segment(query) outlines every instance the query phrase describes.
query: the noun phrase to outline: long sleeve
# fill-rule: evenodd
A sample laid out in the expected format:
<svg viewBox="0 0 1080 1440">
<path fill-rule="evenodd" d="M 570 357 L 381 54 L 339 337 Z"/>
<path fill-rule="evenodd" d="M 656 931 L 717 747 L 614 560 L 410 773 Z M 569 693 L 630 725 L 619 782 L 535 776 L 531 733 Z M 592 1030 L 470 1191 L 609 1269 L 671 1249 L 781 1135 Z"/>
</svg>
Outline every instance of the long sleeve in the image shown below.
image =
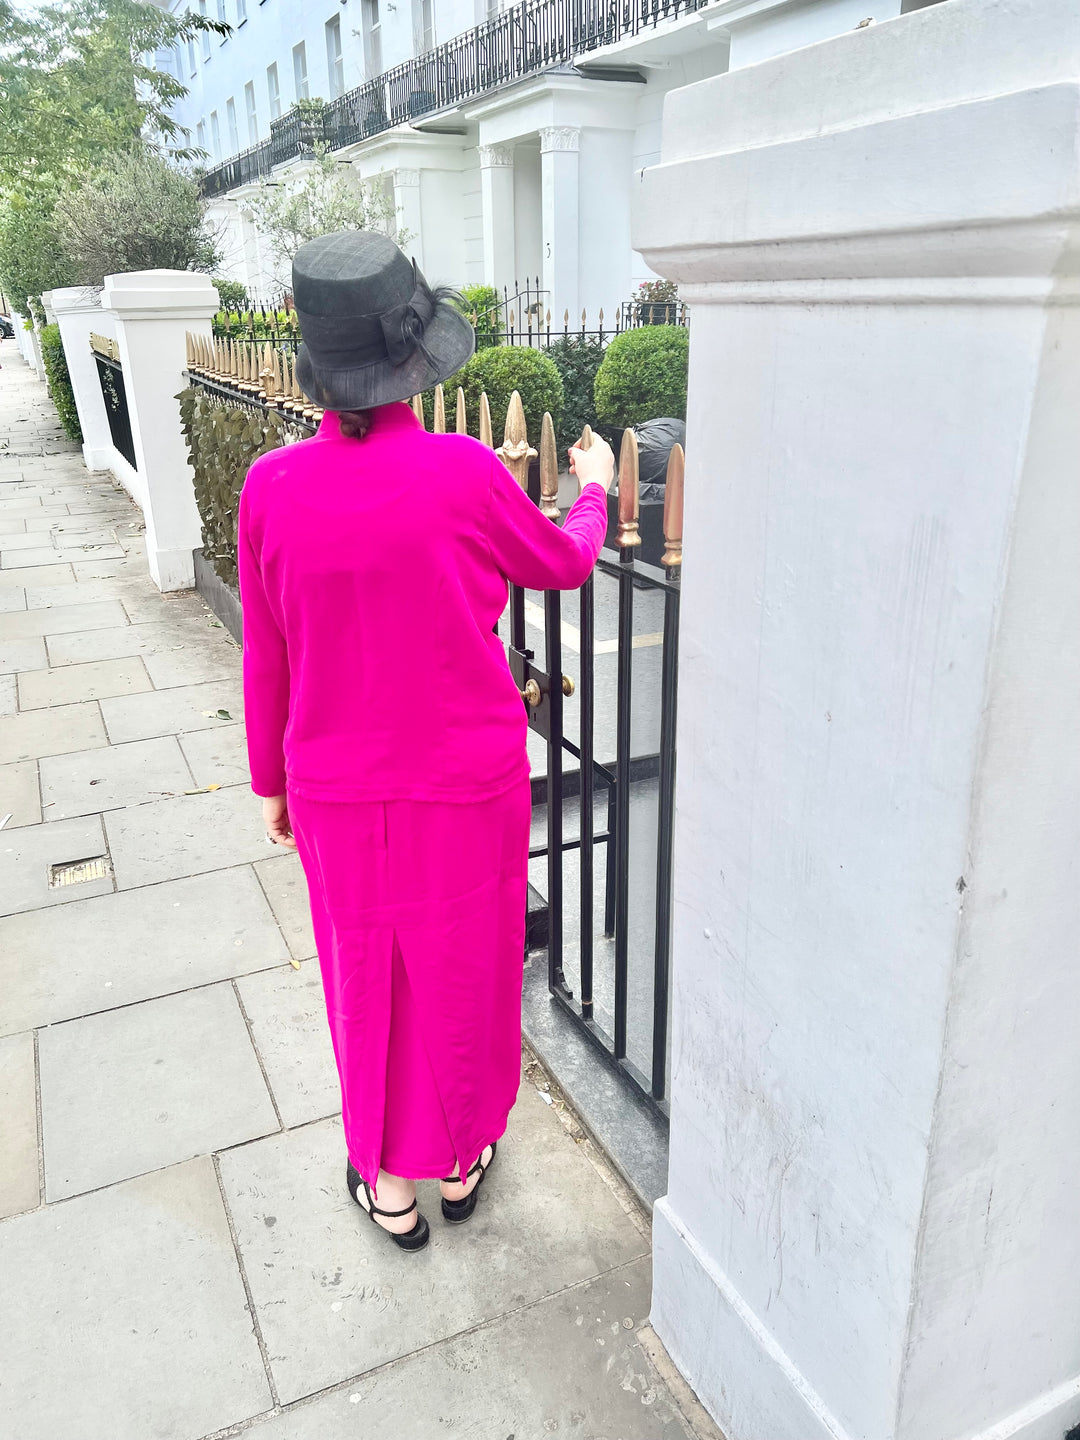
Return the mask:
<svg viewBox="0 0 1080 1440">
<path fill-rule="evenodd" d="M 261 797 L 283 794 L 287 785 L 282 743 L 289 714 L 289 669 L 286 643 L 269 606 L 259 563 L 252 542 L 246 489 L 241 492 L 238 531 L 238 565 L 243 617 L 243 681 L 247 742 L 252 790 Z"/>
<path fill-rule="evenodd" d="M 514 583 L 530 589 L 572 589 L 581 586 L 591 573 L 601 549 L 607 525 L 606 495 L 599 484 L 587 484 L 560 526 L 548 519 L 517 484 L 504 465 L 493 457 L 487 543 L 499 571 Z"/>
</svg>

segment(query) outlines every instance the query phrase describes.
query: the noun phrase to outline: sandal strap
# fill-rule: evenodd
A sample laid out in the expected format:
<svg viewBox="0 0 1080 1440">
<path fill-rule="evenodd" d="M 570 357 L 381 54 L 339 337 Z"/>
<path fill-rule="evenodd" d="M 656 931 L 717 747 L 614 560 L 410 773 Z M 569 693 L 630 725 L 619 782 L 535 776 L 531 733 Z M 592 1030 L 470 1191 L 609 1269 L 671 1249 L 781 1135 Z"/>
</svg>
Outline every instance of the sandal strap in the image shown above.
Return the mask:
<svg viewBox="0 0 1080 1440">
<path fill-rule="evenodd" d="M 497 1142 L 492 1142 L 484 1146 L 474 1165 L 466 1173 L 466 1179 L 478 1172 L 483 1176 L 495 1157 Z M 462 1183 L 457 1175 L 452 1177 L 443 1177 L 441 1183 L 453 1184 Z M 487 1166 L 482 1163 L 483 1152 L 489 1148 L 493 1151 Z"/>
<path fill-rule="evenodd" d="M 369 1214 L 381 1216 L 385 1218 L 400 1218 L 407 1215 L 417 1208 L 417 1198 L 405 1209 L 397 1211 L 388 1211 L 380 1208 L 375 1205 L 368 1182 L 362 1181 L 368 1203 Z"/>
</svg>

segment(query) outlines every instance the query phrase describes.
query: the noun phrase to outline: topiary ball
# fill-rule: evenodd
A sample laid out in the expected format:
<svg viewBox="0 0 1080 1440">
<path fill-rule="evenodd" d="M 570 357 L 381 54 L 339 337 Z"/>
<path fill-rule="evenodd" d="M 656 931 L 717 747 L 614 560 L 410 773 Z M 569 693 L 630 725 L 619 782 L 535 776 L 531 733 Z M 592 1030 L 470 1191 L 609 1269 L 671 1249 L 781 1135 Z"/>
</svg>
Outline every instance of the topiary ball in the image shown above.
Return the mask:
<svg viewBox="0 0 1080 1440">
<path fill-rule="evenodd" d="M 519 391 L 527 424 L 529 443 L 538 450 L 543 414 L 548 411 L 558 432 L 564 402 L 563 385 L 557 367 L 541 352 L 524 347 L 506 345 L 486 348 L 475 353 L 463 367 L 443 383 L 448 427 L 453 429 L 457 387 L 465 391 L 468 433 L 479 439 L 480 396 L 487 392 L 496 447 L 502 443 L 507 409 L 513 390 Z M 430 427 L 433 414 L 433 391 L 424 395 L 425 414 Z"/>
<path fill-rule="evenodd" d="M 596 418 L 600 424 L 626 428 L 657 417 L 686 418 L 689 336 L 684 326 L 661 325 L 625 331 L 611 340 L 596 376 L 594 391 Z"/>
</svg>

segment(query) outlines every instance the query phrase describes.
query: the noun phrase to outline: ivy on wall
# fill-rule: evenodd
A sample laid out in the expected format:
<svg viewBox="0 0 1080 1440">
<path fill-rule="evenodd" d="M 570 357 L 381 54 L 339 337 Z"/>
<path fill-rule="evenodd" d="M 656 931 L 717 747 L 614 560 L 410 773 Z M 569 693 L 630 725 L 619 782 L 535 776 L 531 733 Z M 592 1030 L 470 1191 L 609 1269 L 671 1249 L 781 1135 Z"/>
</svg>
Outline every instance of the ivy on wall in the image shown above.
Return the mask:
<svg viewBox="0 0 1080 1440">
<path fill-rule="evenodd" d="M 258 457 L 306 434 L 273 410 L 232 404 L 200 388 L 191 385 L 177 396 L 190 462 L 194 471 L 194 490 L 202 525 L 203 553 L 220 579 L 236 590 L 237 586 L 237 532 L 239 497 L 248 469 Z"/>
</svg>

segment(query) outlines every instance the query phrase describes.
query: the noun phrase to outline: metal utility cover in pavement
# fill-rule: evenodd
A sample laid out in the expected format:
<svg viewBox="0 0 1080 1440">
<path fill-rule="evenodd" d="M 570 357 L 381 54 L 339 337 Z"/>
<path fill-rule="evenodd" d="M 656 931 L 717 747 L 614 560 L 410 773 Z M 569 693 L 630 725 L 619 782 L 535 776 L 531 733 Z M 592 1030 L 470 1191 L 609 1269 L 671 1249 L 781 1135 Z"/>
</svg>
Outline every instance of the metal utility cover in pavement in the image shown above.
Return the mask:
<svg viewBox="0 0 1080 1440">
<path fill-rule="evenodd" d="M 49 889 L 56 889 L 71 885 L 110 877 L 112 873 L 109 856 L 100 856 L 62 864 L 50 865 L 49 876 Z"/>
</svg>

